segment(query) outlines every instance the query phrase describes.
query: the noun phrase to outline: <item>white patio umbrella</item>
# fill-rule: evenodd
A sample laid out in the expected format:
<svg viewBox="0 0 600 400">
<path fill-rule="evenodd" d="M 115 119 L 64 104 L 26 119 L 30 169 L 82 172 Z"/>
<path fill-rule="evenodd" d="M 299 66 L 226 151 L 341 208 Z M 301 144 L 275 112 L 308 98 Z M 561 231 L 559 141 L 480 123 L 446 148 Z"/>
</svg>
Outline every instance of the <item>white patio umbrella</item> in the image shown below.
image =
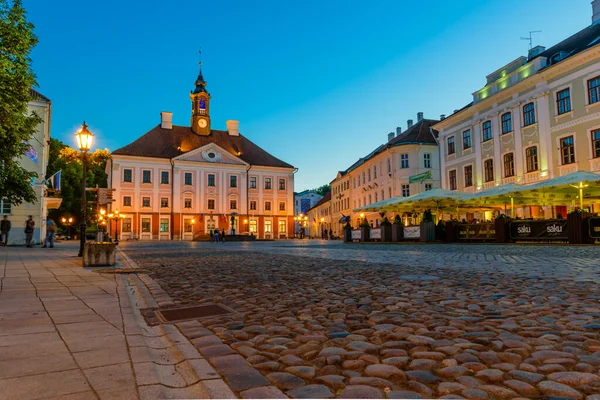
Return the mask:
<svg viewBox="0 0 600 400">
<path fill-rule="evenodd" d="M 543 181 L 526 187 L 527 197 L 542 199 L 555 203 L 563 201 L 570 201 L 579 198 L 579 205 L 582 209 L 584 196 L 590 199 L 596 200 L 600 199 L 600 174 L 583 171 L 578 171 L 573 173 Z"/>
</svg>

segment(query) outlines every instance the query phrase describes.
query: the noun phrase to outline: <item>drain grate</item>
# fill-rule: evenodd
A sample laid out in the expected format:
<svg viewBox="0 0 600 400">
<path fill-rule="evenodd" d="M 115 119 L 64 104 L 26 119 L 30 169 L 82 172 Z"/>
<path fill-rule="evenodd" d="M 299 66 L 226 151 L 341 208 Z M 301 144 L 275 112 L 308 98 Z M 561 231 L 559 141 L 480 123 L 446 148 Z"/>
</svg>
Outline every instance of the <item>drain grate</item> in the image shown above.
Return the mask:
<svg viewBox="0 0 600 400">
<path fill-rule="evenodd" d="M 235 311 L 226 307 L 226 306 L 219 304 L 207 304 L 207 305 L 178 308 L 159 310 L 155 311 L 156 314 L 161 321 L 170 323 L 188 320 L 226 315 L 235 313 Z"/>
</svg>

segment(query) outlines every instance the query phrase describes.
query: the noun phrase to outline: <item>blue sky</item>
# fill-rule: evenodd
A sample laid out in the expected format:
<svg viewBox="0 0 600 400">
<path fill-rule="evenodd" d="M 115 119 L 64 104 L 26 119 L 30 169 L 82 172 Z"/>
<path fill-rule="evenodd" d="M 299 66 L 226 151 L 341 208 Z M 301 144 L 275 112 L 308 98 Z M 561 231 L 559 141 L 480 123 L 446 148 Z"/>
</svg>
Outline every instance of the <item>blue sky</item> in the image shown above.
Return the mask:
<svg viewBox="0 0 600 400">
<path fill-rule="evenodd" d="M 549 47 L 590 24 L 592 12 L 590 0 L 463 0 L 459 1 L 425 0 L 414 2 L 395 0 L 360 1 L 352 0 L 259 1 L 226 0 L 212 1 L 186 0 L 161 1 L 155 0 L 54 1 L 24 0 L 29 20 L 35 24 L 39 43 L 31 56 L 41 92 L 53 101 L 52 136 L 74 146 L 73 135 L 84 119 L 96 136 L 96 146 L 114 150 L 131 142 L 159 123 L 161 111 L 172 111 L 175 125 L 189 125 L 190 111 L 189 92 L 198 73 L 198 48 L 202 48 L 203 73 L 211 96 L 212 129 L 225 129 L 226 119 L 240 120 L 240 132 L 275 156 L 297 166 L 296 191 L 329 183 L 341 171 L 385 141 L 388 133 L 423 111 L 426 118 L 437 118 L 471 102 L 471 93 L 484 86 L 485 76 L 528 51 L 528 43 L 519 39 L 535 29 L 544 31 L 534 35 L 534 43 Z"/>
</svg>

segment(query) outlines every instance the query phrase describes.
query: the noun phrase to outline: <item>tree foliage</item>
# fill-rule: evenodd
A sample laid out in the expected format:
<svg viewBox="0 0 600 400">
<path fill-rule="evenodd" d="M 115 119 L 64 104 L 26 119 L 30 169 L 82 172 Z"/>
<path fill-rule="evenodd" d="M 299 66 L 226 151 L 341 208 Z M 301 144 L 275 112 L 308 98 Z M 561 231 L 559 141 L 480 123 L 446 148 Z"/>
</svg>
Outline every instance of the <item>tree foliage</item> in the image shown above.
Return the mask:
<svg viewBox="0 0 600 400">
<path fill-rule="evenodd" d="M 81 153 L 79 151 L 69 147 L 59 140 L 52 138 L 50 140 L 50 161 L 47 170 L 47 177 L 52 176 L 55 172 L 61 171 L 61 196 L 63 200 L 59 209 L 50 211 L 50 215 L 55 221 L 59 222 L 62 217 L 73 217 L 76 222 L 81 223 L 82 178 L 83 170 Z M 87 155 L 86 188 L 93 188 L 97 186 L 103 188 L 107 188 L 107 176 L 105 172 L 106 163 L 110 156 L 110 151 L 107 149 L 99 149 Z M 87 211 L 88 219 L 92 220 L 96 212 L 95 207 L 88 205 Z M 92 199 L 90 194 L 88 200 Z"/>
<path fill-rule="evenodd" d="M 330 192 L 331 190 L 330 186 L 329 184 L 325 184 L 315 189 L 316 193 L 322 196 L 323 196 Z"/>
<path fill-rule="evenodd" d="M 27 143 L 35 132 L 37 125 L 41 122 L 41 118 L 34 113 L 27 113 L 27 104 L 30 99 L 30 89 L 36 86 L 35 76 L 31 68 L 30 52 L 37 43 L 37 38 L 33 32 L 33 25 L 26 20 L 26 14 L 20 0 L 13 0 L 12 5 L 9 0 L 0 0 L 0 157 L 0 195 L 17 205 L 24 201 L 35 202 L 37 196 L 31 185 L 27 184 L 36 174 L 21 167 L 18 158 L 24 154 L 28 147 Z"/>
</svg>

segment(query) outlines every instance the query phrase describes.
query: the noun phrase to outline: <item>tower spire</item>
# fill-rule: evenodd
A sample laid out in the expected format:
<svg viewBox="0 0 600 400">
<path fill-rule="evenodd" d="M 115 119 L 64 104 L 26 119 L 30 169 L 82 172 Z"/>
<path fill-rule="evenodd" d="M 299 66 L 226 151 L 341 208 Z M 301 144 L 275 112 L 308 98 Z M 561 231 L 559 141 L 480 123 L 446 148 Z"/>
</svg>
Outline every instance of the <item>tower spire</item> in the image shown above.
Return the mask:
<svg viewBox="0 0 600 400">
<path fill-rule="evenodd" d="M 195 88 L 192 92 L 193 94 L 202 93 L 200 92 L 208 93 L 206 89 L 206 82 L 203 77 L 202 70 L 202 62 L 201 58 L 202 54 L 201 48 L 200 47 L 199 54 L 199 73 L 197 78 L 195 82 Z"/>
</svg>

